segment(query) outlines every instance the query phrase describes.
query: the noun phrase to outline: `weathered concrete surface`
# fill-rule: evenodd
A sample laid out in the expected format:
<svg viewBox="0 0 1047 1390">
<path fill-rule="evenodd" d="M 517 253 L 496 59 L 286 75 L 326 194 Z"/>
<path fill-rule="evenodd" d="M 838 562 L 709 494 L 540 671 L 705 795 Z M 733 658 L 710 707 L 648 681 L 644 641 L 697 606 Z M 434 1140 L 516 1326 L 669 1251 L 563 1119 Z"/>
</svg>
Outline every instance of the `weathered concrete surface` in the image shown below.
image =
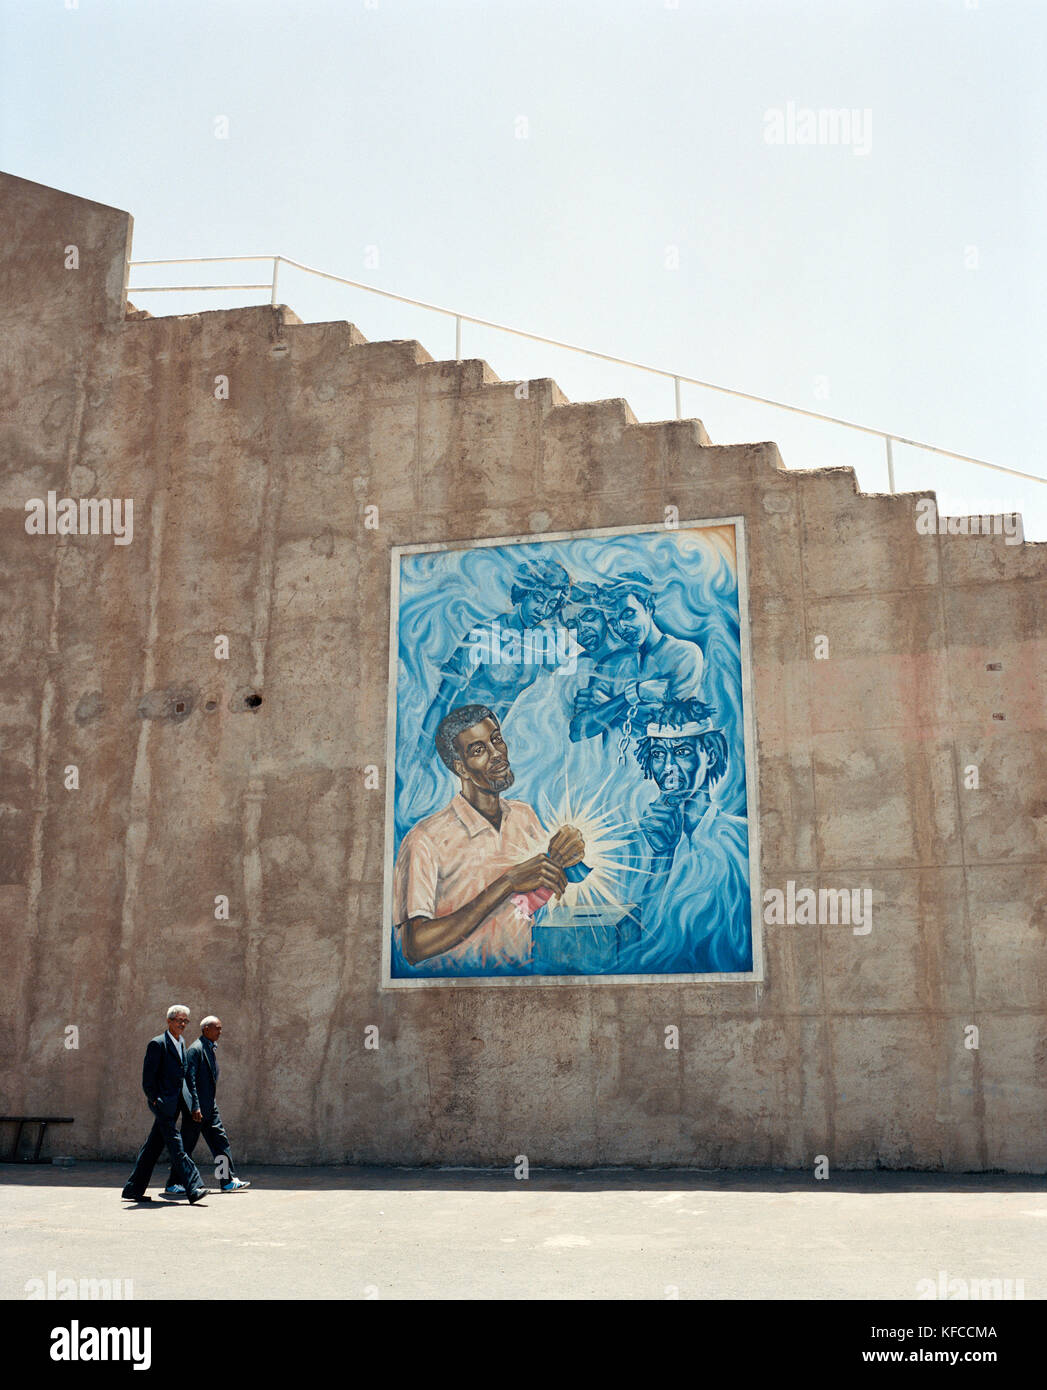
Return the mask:
<svg viewBox="0 0 1047 1390">
<path fill-rule="evenodd" d="M 6 960 L 0 1004 L 10 1044 L 0 1057 L 0 1108 L 75 1114 L 60 1148 L 82 1156 L 129 1156 L 149 1125 L 138 1082 L 143 1045 L 175 1000 L 224 1018 L 222 1106 L 241 1157 L 294 1162 L 600 1163 L 811 1166 L 824 1153 L 834 1167 L 1047 1170 L 1047 954 L 1047 546 L 917 533 L 915 496 L 859 496 L 852 471 L 784 472 L 774 445 L 711 446 L 699 421 L 638 424 L 622 400 L 570 405 L 551 381 L 532 381 L 525 400 L 481 362 L 435 363 L 416 342 L 367 343 L 350 324 L 301 325 L 288 310 L 262 307 L 163 319 L 124 315 L 127 214 L 0 176 L 0 564 L 9 598 L 0 615 L 0 899 Z M 687 519 L 744 514 L 748 533 L 763 885 L 874 888 L 874 929 L 766 926 L 764 983 L 379 992 L 384 794 L 364 789 L 363 768 L 384 761 L 390 545 L 662 521 L 670 503 Z M 24 503 L 46 494 L 134 498 L 135 538 L 27 536 Z M 229 895 L 230 921 L 213 920 L 214 895 Z M 363 1050 L 367 1024 L 381 1026 L 380 1051 Z M 662 1046 L 667 1023 L 681 1028 L 678 1054 Z M 214 660 L 214 635 L 229 636 L 230 661 Z M 379 530 L 364 529 L 366 506 L 380 507 Z M 816 637 L 828 637 L 829 659 L 813 660 Z M 63 786 L 69 764 L 79 767 L 79 791 Z M 79 270 L 63 266 L 69 244 L 79 246 Z M 67 1026 L 79 1028 L 79 1050 L 63 1046 Z"/>
<path fill-rule="evenodd" d="M 172 1279 L 184 1283 L 187 1271 L 207 1269 L 209 1295 L 216 1298 L 283 1299 L 917 1299 L 940 1285 L 940 1272 L 969 1286 L 1019 1297 L 1029 1300 L 1047 1297 L 1047 1191 L 1037 1178 L 882 1173 L 833 1175 L 828 1181 L 764 1172 L 725 1174 L 655 1171 L 534 1172 L 527 1182 L 501 1172 L 323 1168 L 250 1170 L 251 1190 L 236 1196 L 212 1195 L 196 1206 L 157 1200 L 146 1206 L 119 1205 L 117 1191 L 127 1169 L 92 1163 L 67 1171 L 18 1169 L 0 1197 L 4 1260 L 0 1272 L 0 1298 L 25 1299 L 30 1280 L 92 1280 L 129 1281 L 134 1300 L 170 1299 Z"/>
</svg>

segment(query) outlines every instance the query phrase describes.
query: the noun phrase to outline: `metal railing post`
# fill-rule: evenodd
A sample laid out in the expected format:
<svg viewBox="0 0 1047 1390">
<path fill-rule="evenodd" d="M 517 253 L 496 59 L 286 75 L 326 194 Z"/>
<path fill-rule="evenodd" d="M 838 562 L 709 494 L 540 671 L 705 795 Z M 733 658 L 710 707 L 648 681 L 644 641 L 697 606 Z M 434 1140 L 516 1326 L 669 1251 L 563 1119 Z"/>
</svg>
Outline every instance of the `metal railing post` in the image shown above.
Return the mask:
<svg viewBox="0 0 1047 1390">
<path fill-rule="evenodd" d="M 890 492 L 895 492 L 893 449 L 894 443 L 1024 480 L 1047 484 L 1047 477 L 1028 473 L 902 436 L 894 436 L 877 428 L 740 391 L 633 360 L 623 358 L 471 315 L 465 315 L 446 307 L 404 296 L 327 272 L 280 255 L 226 256 L 129 261 L 129 269 L 146 266 L 273 261 L 271 284 L 127 286 L 127 294 L 205 292 L 236 290 L 270 290 L 271 305 L 277 304 L 279 266 L 282 261 L 303 273 L 416 308 L 455 319 L 455 361 L 462 362 L 462 323 L 467 321 L 478 326 L 597 360 L 673 381 L 676 419 L 682 419 L 681 386 L 686 384 L 758 405 L 772 408 L 869 436 L 879 437 L 885 441 Z"/>
</svg>

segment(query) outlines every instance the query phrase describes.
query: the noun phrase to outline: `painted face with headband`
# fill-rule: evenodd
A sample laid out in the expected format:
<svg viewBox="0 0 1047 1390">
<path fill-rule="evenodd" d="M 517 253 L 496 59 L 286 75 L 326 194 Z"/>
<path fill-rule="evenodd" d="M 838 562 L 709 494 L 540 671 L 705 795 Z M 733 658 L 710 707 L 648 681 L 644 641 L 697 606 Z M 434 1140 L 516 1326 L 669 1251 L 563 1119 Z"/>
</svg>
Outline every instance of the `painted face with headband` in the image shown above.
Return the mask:
<svg viewBox="0 0 1047 1390">
<path fill-rule="evenodd" d="M 727 750 L 723 733 L 711 726 L 711 708 L 697 700 L 666 704 L 652 717 L 637 748 L 637 757 L 645 776 L 653 779 L 665 796 L 682 799 L 691 796 L 722 775 L 726 766 Z"/>
<path fill-rule="evenodd" d="M 700 788 L 705 782 L 710 762 L 709 756 L 697 739 L 701 729 L 696 723 L 689 722 L 677 728 L 665 729 L 653 724 L 648 725 L 647 736 L 651 741 L 649 760 L 650 774 L 664 794 L 685 796 Z"/>
</svg>

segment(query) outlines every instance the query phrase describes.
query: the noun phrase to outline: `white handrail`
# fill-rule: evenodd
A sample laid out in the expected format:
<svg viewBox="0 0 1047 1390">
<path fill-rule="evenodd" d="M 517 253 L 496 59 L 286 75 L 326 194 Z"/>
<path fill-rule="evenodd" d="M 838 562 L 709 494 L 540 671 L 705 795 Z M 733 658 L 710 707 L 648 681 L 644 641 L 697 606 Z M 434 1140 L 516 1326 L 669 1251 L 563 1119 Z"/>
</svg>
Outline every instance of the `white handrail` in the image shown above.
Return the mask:
<svg viewBox="0 0 1047 1390">
<path fill-rule="evenodd" d="M 137 294 L 148 292 L 191 292 L 213 290 L 227 290 L 270 289 L 270 282 L 263 283 L 228 285 L 178 286 L 135 286 L 130 292 Z"/>
<path fill-rule="evenodd" d="M 880 438 L 885 443 L 889 491 L 895 493 L 893 445 L 900 444 L 1030 481 L 1047 483 L 1046 478 L 945 449 L 893 433 L 702 380 L 474 316 L 372 286 L 308 266 L 282 255 L 223 256 L 131 261 L 129 267 L 270 261 L 274 264 L 271 282 L 263 284 L 196 286 L 128 286 L 128 294 L 162 292 L 246 289 L 271 289 L 270 303 L 275 307 L 279 266 L 283 264 L 320 278 L 455 319 L 456 329 L 456 361 L 461 361 L 461 325 L 466 322 L 674 381 L 675 419 L 682 419 L 680 385 L 687 384 Z"/>
</svg>

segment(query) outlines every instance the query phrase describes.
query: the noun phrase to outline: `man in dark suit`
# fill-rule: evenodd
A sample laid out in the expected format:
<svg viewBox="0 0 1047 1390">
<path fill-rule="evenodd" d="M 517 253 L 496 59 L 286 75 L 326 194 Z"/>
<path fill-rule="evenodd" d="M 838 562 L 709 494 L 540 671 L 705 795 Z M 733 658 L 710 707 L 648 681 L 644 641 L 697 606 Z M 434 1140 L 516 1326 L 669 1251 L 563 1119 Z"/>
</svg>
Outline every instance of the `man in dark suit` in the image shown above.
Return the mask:
<svg viewBox="0 0 1047 1390">
<path fill-rule="evenodd" d="M 190 1203 L 197 1203 L 208 1192 L 195 1165 L 186 1153 L 177 1126 L 179 1114 L 183 1115 L 183 1125 L 202 1117 L 197 1098 L 187 1078 L 187 1057 L 182 1035 L 188 1022 L 189 1011 L 185 1006 L 174 1005 L 167 1012 L 167 1030 L 148 1042 L 143 1068 L 142 1086 L 155 1123 L 136 1160 L 135 1166 L 122 1192 L 125 1200 L 148 1201 L 146 1190 L 156 1162 L 165 1145 L 188 1194 Z"/>
<path fill-rule="evenodd" d="M 229 1142 L 216 1102 L 218 1071 L 217 1046 L 222 1030 L 221 1020 L 214 1016 L 208 1016 L 201 1023 L 201 1035 L 187 1050 L 187 1077 L 189 1086 L 198 1103 L 199 1111 L 183 1121 L 182 1138 L 186 1153 L 190 1158 L 201 1132 L 215 1160 L 221 1192 L 245 1191 L 251 1185 L 235 1176 Z M 165 1196 L 180 1196 L 185 1192 L 176 1165 L 172 1164 Z"/>
</svg>

